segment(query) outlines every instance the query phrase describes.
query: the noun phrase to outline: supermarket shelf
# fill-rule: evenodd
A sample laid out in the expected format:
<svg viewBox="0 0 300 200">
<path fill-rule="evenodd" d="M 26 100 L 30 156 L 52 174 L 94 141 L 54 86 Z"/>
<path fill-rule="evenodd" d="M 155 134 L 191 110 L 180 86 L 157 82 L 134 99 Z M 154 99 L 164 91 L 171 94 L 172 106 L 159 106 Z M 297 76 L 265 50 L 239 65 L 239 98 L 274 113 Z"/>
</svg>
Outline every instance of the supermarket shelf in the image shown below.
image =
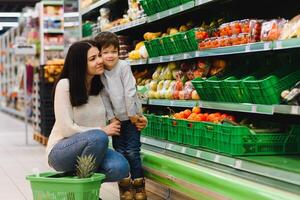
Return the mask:
<svg viewBox="0 0 300 200">
<path fill-rule="evenodd" d="M 64 50 L 64 46 L 62 45 L 51 45 L 49 46 L 45 45 L 44 50 L 49 51 L 60 51 Z"/>
<path fill-rule="evenodd" d="M 300 46 L 300 38 L 292 38 L 294 39 L 281 40 L 275 41 L 273 44 L 273 49 L 276 50 L 286 49 L 295 48 L 299 48 Z"/>
<path fill-rule="evenodd" d="M 300 106 L 284 105 L 263 105 L 259 104 L 239 103 L 235 103 L 213 102 L 206 101 L 184 100 L 177 100 L 157 99 L 149 99 L 147 103 L 147 105 L 169 106 L 176 107 L 189 107 L 191 108 L 197 105 L 202 108 L 213 109 L 222 110 L 233 111 L 250 113 L 265 114 L 272 115 L 275 113 L 281 114 L 300 115 Z"/>
<path fill-rule="evenodd" d="M 223 47 L 210 49 L 198 51 L 184 53 L 171 55 L 155 57 L 151 58 L 148 59 L 148 63 L 156 63 L 169 62 L 188 59 L 201 57 L 205 57 L 223 55 L 227 55 L 245 53 L 257 52 L 268 51 L 272 50 L 272 42 L 257 42 L 259 43 L 254 43 L 242 45 L 231 46 L 227 47 Z"/>
<path fill-rule="evenodd" d="M 300 186 L 300 170 L 296 166 L 300 164 L 300 155 L 286 156 L 261 156 L 239 157 L 232 157 L 224 155 L 211 151 L 204 149 L 197 149 L 169 142 L 169 141 L 158 140 L 148 137 L 143 136 L 141 139 L 142 144 L 151 146 L 157 148 L 156 151 L 162 153 L 166 151 L 170 151 L 176 153 L 176 157 L 180 158 L 182 154 L 183 155 L 191 157 L 192 162 L 199 163 L 195 159 L 203 160 L 215 163 L 215 164 L 222 165 L 239 170 L 274 179 L 293 184 Z"/>
<path fill-rule="evenodd" d="M 44 33 L 48 33 L 59 34 L 63 34 L 64 32 L 64 30 L 60 29 L 44 29 Z"/>
<path fill-rule="evenodd" d="M 202 5 L 213 1 L 215 0 L 195 0 L 195 6 L 196 6 Z"/>
<path fill-rule="evenodd" d="M 142 17 L 144 18 L 141 18 L 137 20 L 129 22 L 128 23 L 117 26 L 110 29 L 108 31 L 116 33 L 117 32 L 128 29 L 144 24 L 147 22 L 147 18 L 146 17 Z"/>
<path fill-rule="evenodd" d="M 93 10 L 101 6 L 110 1 L 111 0 L 99 0 L 97 1 L 86 8 L 82 9 L 83 10 L 79 13 L 82 15 L 84 15 Z"/>
<path fill-rule="evenodd" d="M 136 65 L 142 65 L 147 64 L 147 59 L 141 59 L 137 60 L 127 60 L 130 64 L 131 66 Z"/>
<path fill-rule="evenodd" d="M 41 2 L 45 5 L 64 5 L 64 1 L 43 1 Z"/>
<path fill-rule="evenodd" d="M 146 21 L 151 22 L 156 21 L 172 15 L 185 11 L 194 7 L 195 3 L 196 2 L 192 1 L 187 3 L 186 3 L 176 7 L 160 12 L 150 16 L 148 16 L 148 20 Z"/>
</svg>

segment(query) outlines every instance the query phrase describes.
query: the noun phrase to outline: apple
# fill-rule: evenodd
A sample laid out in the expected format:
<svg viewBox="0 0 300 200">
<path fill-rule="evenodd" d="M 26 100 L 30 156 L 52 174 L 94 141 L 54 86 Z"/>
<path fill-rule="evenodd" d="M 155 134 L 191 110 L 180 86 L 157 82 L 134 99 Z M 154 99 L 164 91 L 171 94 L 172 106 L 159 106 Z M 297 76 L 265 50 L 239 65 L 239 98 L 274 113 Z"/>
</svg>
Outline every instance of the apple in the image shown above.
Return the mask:
<svg viewBox="0 0 300 200">
<path fill-rule="evenodd" d="M 150 83 L 150 90 L 155 91 L 157 90 L 157 81 L 156 80 L 152 80 Z"/>
</svg>

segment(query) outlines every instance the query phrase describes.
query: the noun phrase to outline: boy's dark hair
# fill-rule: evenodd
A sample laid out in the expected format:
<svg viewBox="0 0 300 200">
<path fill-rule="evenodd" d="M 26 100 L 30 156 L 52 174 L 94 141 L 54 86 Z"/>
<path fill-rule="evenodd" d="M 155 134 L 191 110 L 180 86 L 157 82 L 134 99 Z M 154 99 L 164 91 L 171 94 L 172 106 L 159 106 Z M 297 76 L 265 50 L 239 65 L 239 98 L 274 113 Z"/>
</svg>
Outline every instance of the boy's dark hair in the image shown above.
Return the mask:
<svg viewBox="0 0 300 200">
<path fill-rule="evenodd" d="M 95 37 L 95 41 L 98 43 L 98 47 L 101 52 L 101 48 L 106 48 L 110 46 L 111 45 L 118 49 L 119 52 L 119 40 L 117 35 L 113 33 L 105 31 L 100 33 Z"/>
<path fill-rule="evenodd" d="M 66 56 L 64 66 L 60 75 L 56 82 L 56 83 L 53 89 L 53 98 L 55 94 L 55 89 L 57 84 L 59 80 L 66 78 L 69 80 L 70 101 L 73 106 L 79 106 L 87 103 L 88 99 L 88 95 L 86 83 L 87 67 L 87 62 L 88 62 L 87 58 L 88 50 L 92 47 L 97 47 L 96 42 L 91 40 L 83 40 L 85 41 L 74 42 L 70 47 Z M 101 80 L 99 75 L 95 75 L 92 80 L 91 87 L 89 95 L 95 96 L 99 94 L 103 87 Z"/>
</svg>

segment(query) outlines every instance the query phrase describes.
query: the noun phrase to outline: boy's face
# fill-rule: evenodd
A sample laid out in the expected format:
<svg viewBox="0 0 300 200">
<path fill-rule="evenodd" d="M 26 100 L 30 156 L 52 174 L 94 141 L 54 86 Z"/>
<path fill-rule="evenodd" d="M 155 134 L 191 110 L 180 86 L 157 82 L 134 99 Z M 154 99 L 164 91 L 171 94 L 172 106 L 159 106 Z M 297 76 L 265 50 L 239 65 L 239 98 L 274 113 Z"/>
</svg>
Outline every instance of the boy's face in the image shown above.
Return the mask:
<svg viewBox="0 0 300 200">
<path fill-rule="evenodd" d="M 102 58 L 106 69 L 113 69 L 113 68 L 117 63 L 119 59 L 118 54 L 118 48 L 113 46 L 114 45 L 111 45 L 107 47 L 101 49 Z"/>
</svg>

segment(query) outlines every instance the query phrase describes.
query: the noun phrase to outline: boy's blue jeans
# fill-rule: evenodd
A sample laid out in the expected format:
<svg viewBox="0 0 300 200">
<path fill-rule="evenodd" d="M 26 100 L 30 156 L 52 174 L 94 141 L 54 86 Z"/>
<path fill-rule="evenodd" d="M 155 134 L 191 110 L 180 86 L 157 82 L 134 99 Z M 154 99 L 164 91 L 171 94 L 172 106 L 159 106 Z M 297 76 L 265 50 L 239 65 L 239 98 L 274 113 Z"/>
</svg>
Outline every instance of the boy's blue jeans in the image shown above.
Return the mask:
<svg viewBox="0 0 300 200">
<path fill-rule="evenodd" d="M 129 172 L 129 166 L 127 160 L 119 153 L 108 148 L 108 137 L 103 131 L 99 130 L 92 130 L 76 134 L 68 138 L 66 138 L 60 141 L 54 146 L 49 155 L 48 158 L 49 165 L 58 171 L 74 171 L 77 161 L 78 156 L 93 154 L 96 160 L 96 172 L 102 173 L 106 175 L 105 182 L 113 182 L 118 181 L 128 176 Z"/>
<path fill-rule="evenodd" d="M 125 120 L 127 121 L 121 121 L 121 128 L 120 135 L 118 136 L 114 136 L 112 137 L 113 141 L 113 147 L 116 151 L 120 153 L 126 158 L 129 163 L 130 167 L 130 172 L 132 180 L 133 179 L 144 177 L 141 160 L 140 155 L 140 149 L 141 145 L 140 138 L 140 133 L 133 123 L 132 124 L 130 120 Z"/>
</svg>

